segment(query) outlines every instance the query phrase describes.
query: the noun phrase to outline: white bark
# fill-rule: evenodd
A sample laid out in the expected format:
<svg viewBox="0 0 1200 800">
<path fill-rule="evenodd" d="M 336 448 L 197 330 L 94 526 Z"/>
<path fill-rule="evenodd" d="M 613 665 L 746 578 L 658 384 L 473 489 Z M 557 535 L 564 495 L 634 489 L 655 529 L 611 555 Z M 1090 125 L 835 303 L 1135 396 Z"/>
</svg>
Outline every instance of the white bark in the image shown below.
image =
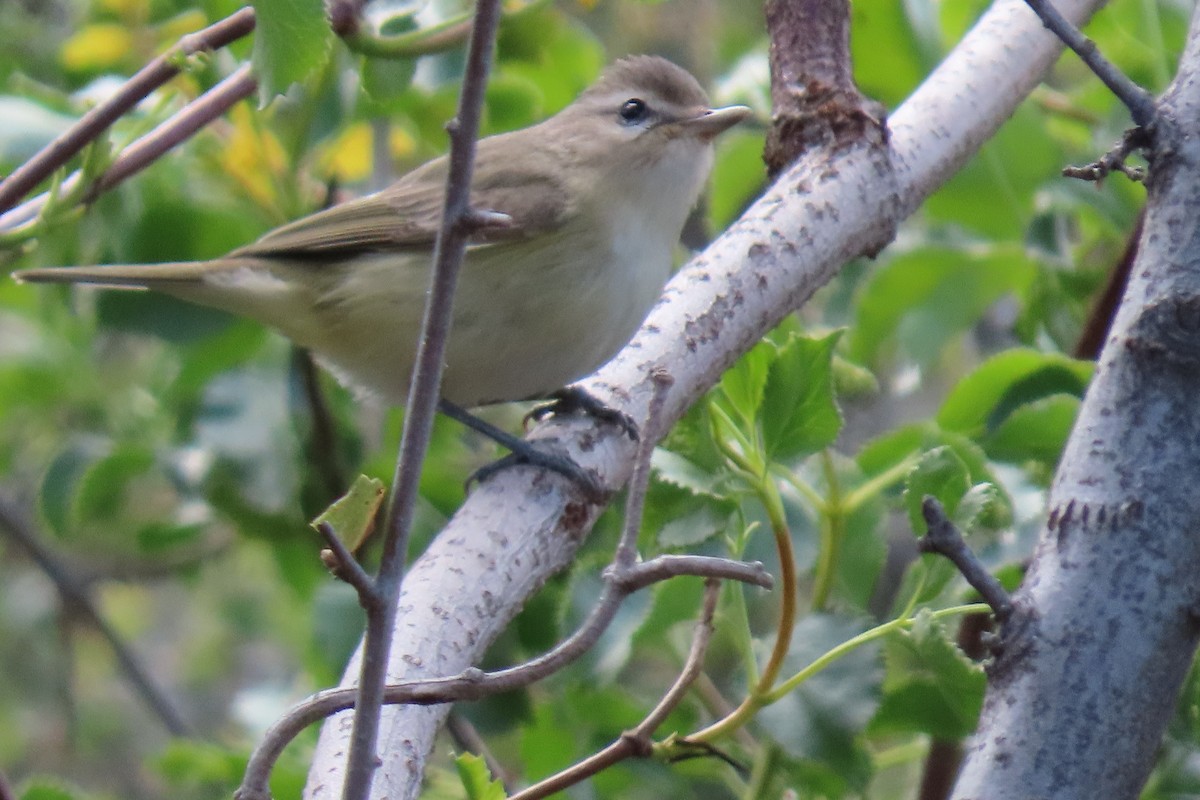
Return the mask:
<svg viewBox="0 0 1200 800">
<path fill-rule="evenodd" d="M 1200 16 L 1194 18 L 1180 72 L 1160 104 L 1144 229 L 1129 286 L 1064 454 L 1051 492 L 1049 517 L 1004 635 L 1004 648 L 996 662 L 980 726 L 954 794 L 958 798 L 1106 798 L 1136 798 L 1149 772 L 1200 635 L 1200 497 L 1196 488 L 1200 459 L 1200 255 Z"/>
<path fill-rule="evenodd" d="M 594 393 L 640 420 L 651 396 L 649 372 L 664 365 L 676 380 L 664 408 L 671 422 L 716 381 L 723 370 L 831 278 L 848 259 L 877 250 L 891 239 L 896 224 L 961 167 L 1035 86 L 1062 48 L 1019 0 L 1000 0 L 942 65 L 891 118 L 889 143 L 867 141 L 839 153 L 810 153 L 784 175 L 745 215 L 671 281 L 663 298 L 632 343 L 585 384 Z M 476 490 L 405 580 L 389 675 L 395 680 L 456 674 L 473 665 L 534 590 L 551 574 L 567 564 L 599 512 L 559 478 L 528 470 L 510 470 Z M 426 757 L 447 708 L 392 708 L 385 716 L 380 741 L 382 764 L 372 791 L 372 798 L 412 798 L 418 793 Z M 533 436 L 562 445 L 582 465 L 595 470 L 614 491 L 628 479 L 634 445 L 613 429 L 580 420 L 559 420 L 540 427 Z M 326 721 L 314 757 L 304 797 L 318 800 L 339 797 L 349 730 L 348 712 Z M 1062 12 L 1076 21 L 1090 13 L 1101 0 L 1061 0 Z M 358 673 L 357 656 L 348 667 L 341 685 L 352 685 Z"/>
</svg>

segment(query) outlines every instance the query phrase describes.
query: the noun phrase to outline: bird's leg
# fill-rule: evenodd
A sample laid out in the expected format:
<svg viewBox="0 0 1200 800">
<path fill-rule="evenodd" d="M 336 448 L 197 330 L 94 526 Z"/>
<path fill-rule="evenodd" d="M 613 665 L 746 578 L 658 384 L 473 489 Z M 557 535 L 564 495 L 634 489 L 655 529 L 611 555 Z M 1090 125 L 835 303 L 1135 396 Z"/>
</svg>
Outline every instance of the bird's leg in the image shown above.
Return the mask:
<svg viewBox="0 0 1200 800">
<path fill-rule="evenodd" d="M 608 406 L 580 386 L 571 385 L 551 393 L 547 398 L 550 402 L 535 408 L 526 415 L 526 422 L 539 421 L 550 415 L 567 415 L 582 412 L 598 420 L 619 426 L 634 442 L 639 439 L 638 427 L 632 417 L 623 412 Z"/>
<path fill-rule="evenodd" d="M 509 455 L 480 468 L 470 475 L 466 483 L 482 482 L 501 470 L 511 466 L 523 464 L 539 466 L 557 473 L 579 484 L 594 502 L 600 502 L 607 496 L 597 479 L 569 457 L 539 449 L 529 442 L 505 431 L 472 414 L 462 407 L 443 399 L 439 401 L 438 409 L 448 417 L 489 438 L 511 451 Z"/>
</svg>

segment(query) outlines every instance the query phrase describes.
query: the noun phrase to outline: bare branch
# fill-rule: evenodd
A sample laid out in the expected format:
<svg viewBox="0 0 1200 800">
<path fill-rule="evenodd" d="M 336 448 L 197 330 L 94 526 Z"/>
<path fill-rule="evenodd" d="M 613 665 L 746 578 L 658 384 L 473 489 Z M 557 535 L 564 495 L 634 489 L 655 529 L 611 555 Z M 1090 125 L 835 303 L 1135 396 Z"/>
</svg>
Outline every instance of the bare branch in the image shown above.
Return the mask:
<svg viewBox="0 0 1200 800">
<path fill-rule="evenodd" d="M 207 92 L 187 105 L 163 124 L 126 148 L 85 196 L 85 202 L 89 202 L 148 166 L 165 153 L 184 141 L 222 115 L 237 102 L 253 94 L 258 86 L 249 65 L 243 65 Z"/>
<path fill-rule="evenodd" d="M 451 141 L 443 214 L 433 253 L 433 273 L 412 379 L 386 523 L 380 570 L 375 584 L 381 605 L 369 614 L 343 796 L 344 800 L 366 800 L 378 761 L 376 753 L 389 654 L 397 615 L 396 605 L 405 568 L 409 532 L 419 486 L 421 467 L 429 442 L 438 401 L 454 293 L 469 234 L 478 220 L 470 215 L 470 190 L 478 131 L 499 20 L 499 0 L 478 0 L 456 118 L 447 125 Z"/>
<path fill-rule="evenodd" d="M 139 102 L 179 73 L 184 58 L 199 52 L 216 50 L 250 33 L 256 24 L 253 8 L 246 7 L 205 29 L 182 37 L 178 44 L 156 58 L 134 75 L 113 95 L 87 112 L 83 117 L 0 183 L 0 214 L 11 208 L 32 189 L 60 168 Z"/>
<path fill-rule="evenodd" d="M 523 791 L 511 796 L 510 800 L 537 800 L 563 790 L 629 757 L 649 757 L 653 752 L 650 738 L 655 730 L 682 700 L 688 688 L 701 672 L 704 656 L 713 631 L 712 620 L 719 591 L 719 583 L 712 578 L 706 581 L 702 613 L 697 625 L 691 648 L 680 675 L 654 709 L 632 730 L 627 732 L 606 748 L 573 766 Z"/>
<path fill-rule="evenodd" d="M 1139 126 L 1147 126 L 1154 120 L 1156 109 L 1154 98 L 1120 71 L 1115 65 L 1100 54 L 1095 42 L 1085 36 L 1060 13 L 1050 0 L 1026 0 L 1027 4 L 1039 17 L 1045 26 L 1063 41 L 1093 72 L 1128 109 L 1134 122 Z"/>
<path fill-rule="evenodd" d="M 1143 150 L 1151 146 L 1151 138 L 1146 129 L 1138 127 L 1128 130 L 1109 152 L 1093 163 L 1080 167 L 1071 166 L 1063 168 L 1062 173 L 1064 177 L 1080 179 L 1093 182 L 1100 182 L 1113 171 L 1119 171 L 1135 182 L 1142 182 L 1145 177 L 1145 169 L 1127 165 L 1126 160 L 1130 154 L 1137 150 Z"/>
<path fill-rule="evenodd" d="M 88 204 L 101 194 L 152 164 L 157 159 L 220 116 L 238 101 L 253 94 L 258 84 L 245 64 L 216 86 L 187 105 L 149 133 L 135 141 L 118 156 L 100 178 L 84 194 L 83 201 Z M 49 193 L 44 193 L 0 215 L 0 233 L 12 230 L 35 219 L 42 211 L 49 200 Z M 81 172 L 76 172 L 63 181 L 60 191 L 64 193 L 74 191 L 82 178 Z"/>
<path fill-rule="evenodd" d="M 10 499 L 0 496 L 0 528 L 25 551 L 54 584 L 68 609 L 77 613 L 96 629 L 108 643 L 127 679 L 146 704 L 173 736 L 186 736 L 190 734 L 190 728 L 168 698 L 156 685 L 132 651 L 103 617 L 95 605 L 85 585 L 40 540 L 27 518 Z"/>
<path fill-rule="evenodd" d="M 1012 614 L 1012 606 L 1010 596 L 997 579 L 989 573 L 966 544 L 959 530 L 947 516 L 943 507 L 935 497 L 928 495 L 923 498 L 922 511 L 928 527 L 928 533 L 917 542 L 921 552 L 934 552 L 942 555 L 953 563 L 971 586 L 979 592 L 983 599 L 992 609 L 996 619 L 1002 622 Z"/>
<path fill-rule="evenodd" d="M 651 460 L 661 425 L 661 417 L 667 391 L 674 382 L 664 368 L 653 372 L 653 391 L 647 410 L 647 416 L 638 444 L 626 502 L 626 509 L 622 532 L 616 550 L 613 563 L 615 569 L 623 571 L 633 568 L 637 558 L 637 540 L 643 517 L 645 500 L 650 478 Z"/>
<path fill-rule="evenodd" d="M 587 619 L 572 635 L 538 658 L 513 667 L 488 673 L 472 668 L 456 676 L 388 684 L 382 694 L 387 704 L 433 705 L 464 700 L 474 700 L 527 686 L 573 663 L 593 646 L 614 619 L 624 598 L 633 592 L 659 581 L 683 575 L 700 575 L 710 581 L 720 578 L 739 580 L 766 588 L 771 587 L 771 576 L 760 563 L 747 563 L 702 556 L 663 556 L 641 564 L 637 564 L 617 577 L 615 566 L 605 572 L 606 586 Z M 238 800 L 268 800 L 267 781 L 272 767 L 287 744 L 309 725 L 333 714 L 356 707 L 356 689 L 351 687 L 318 692 L 295 706 L 270 728 L 251 756 L 241 787 L 235 796 Z"/>
</svg>

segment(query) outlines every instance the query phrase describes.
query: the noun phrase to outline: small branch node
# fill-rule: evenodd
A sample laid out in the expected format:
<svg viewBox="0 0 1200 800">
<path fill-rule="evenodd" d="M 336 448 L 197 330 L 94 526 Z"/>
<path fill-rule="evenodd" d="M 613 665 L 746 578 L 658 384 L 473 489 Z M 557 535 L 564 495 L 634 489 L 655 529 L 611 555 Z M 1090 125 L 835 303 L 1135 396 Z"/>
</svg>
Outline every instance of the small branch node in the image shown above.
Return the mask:
<svg viewBox="0 0 1200 800">
<path fill-rule="evenodd" d="M 928 527 L 928 533 L 917 541 L 921 551 L 937 553 L 949 559 L 958 569 L 971 586 L 979 592 L 983 599 L 992 609 L 997 620 L 1003 622 L 1012 614 L 1012 605 L 1010 596 L 996 578 L 990 574 L 966 544 L 960 531 L 947 516 L 943 507 L 936 498 L 928 495 L 923 499 L 922 511 Z"/>
<path fill-rule="evenodd" d="M 353 587 L 357 592 L 360 604 L 368 613 L 379 607 L 382 600 L 374 581 L 344 544 L 328 520 L 317 524 L 316 528 L 329 547 L 321 552 L 320 556 L 323 563 L 334 576 Z"/>
</svg>

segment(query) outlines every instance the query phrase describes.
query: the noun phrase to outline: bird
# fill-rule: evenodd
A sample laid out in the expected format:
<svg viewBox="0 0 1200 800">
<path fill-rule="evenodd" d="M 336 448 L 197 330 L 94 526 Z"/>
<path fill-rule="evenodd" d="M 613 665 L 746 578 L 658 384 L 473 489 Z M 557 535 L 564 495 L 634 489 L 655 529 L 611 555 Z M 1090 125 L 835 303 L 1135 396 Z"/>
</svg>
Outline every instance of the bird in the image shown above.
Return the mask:
<svg viewBox="0 0 1200 800">
<path fill-rule="evenodd" d="M 703 88 L 689 72 L 662 57 L 643 55 L 616 60 L 573 102 L 539 124 L 478 140 L 470 197 L 470 206 L 504 222 L 482 227 L 471 235 L 460 274 L 445 357 L 441 398 L 459 408 L 545 398 L 596 370 L 629 341 L 660 295 L 672 269 L 674 252 L 689 213 L 696 204 L 713 166 L 714 138 L 751 114 L 746 106 L 712 107 Z M 256 320 L 304 347 L 342 383 L 392 404 L 404 404 L 414 363 L 448 170 L 444 155 L 409 172 L 387 188 L 290 222 L 217 259 L 166 263 L 36 268 L 13 273 L 18 282 L 91 284 L 104 287 L 147 289 Z"/>
</svg>

